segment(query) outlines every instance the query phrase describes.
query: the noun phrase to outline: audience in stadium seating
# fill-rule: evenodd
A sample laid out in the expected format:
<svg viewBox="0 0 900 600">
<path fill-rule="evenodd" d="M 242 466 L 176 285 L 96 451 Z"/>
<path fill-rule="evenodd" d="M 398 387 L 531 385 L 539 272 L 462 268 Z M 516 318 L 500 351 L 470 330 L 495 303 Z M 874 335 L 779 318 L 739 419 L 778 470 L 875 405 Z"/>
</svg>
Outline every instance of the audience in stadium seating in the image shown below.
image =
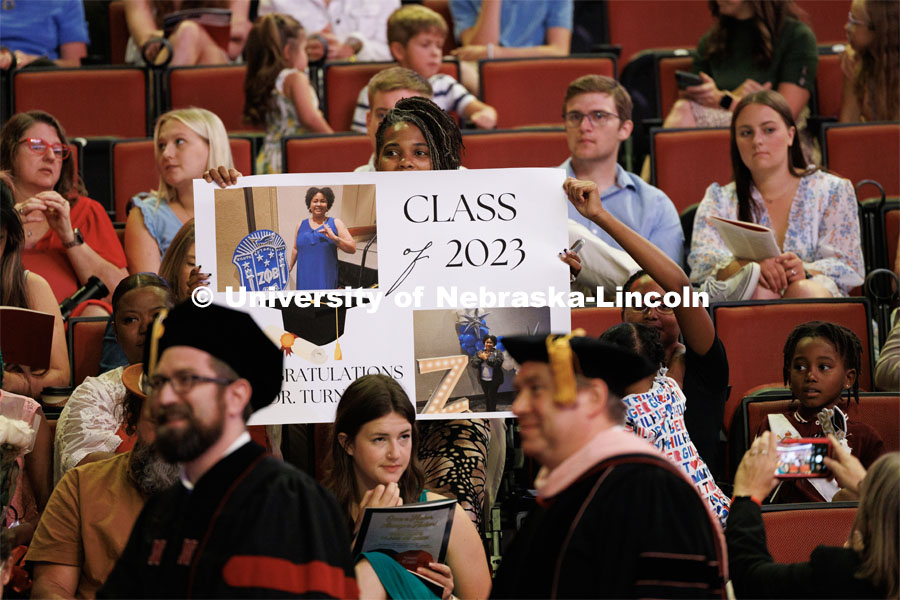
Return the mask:
<svg viewBox="0 0 900 600">
<path fill-rule="evenodd" d="M 797 326 L 789 336 L 784 347 L 783 382 L 790 387 L 792 398 L 798 402 L 783 413 L 773 413 L 760 425 L 757 436 L 769 429 L 778 439 L 822 437 L 832 434 L 843 448 L 851 451 L 867 469 L 885 451 L 883 442 L 877 431 L 868 424 L 855 420 L 852 399 L 859 403 L 859 375 L 861 368 L 861 342 L 853 332 L 843 326 L 821 321 L 812 321 Z M 838 500 L 843 495 L 838 484 L 832 479 L 785 479 L 771 496 L 772 503 L 814 502 Z"/>
<path fill-rule="evenodd" d="M 178 304 L 189 299 L 195 287 L 208 285 L 209 274 L 199 271 L 202 267 L 196 264 L 194 222 L 192 218 L 183 225 L 173 240 L 162 261 L 158 274 L 170 284 L 174 298 L 174 303 Z"/>
<path fill-rule="evenodd" d="M 87 45 L 90 41 L 83 3 L 69 0 L 44 0 L 40 2 L 21 1 L 4 3 L 2 10 L 2 29 L 0 35 L 0 69 L 11 70 L 28 66 L 43 66 L 78 67 L 87 55 Z"/>
<path fill-rule="evenodd" d="M 26 267 L 45 277 L 49 281 L 58 302 L 70 296 L 93 275 L 97 275 L 110 291 L 127 273 L 124 253 L 107 214 L 99 203 L 87 197 L 74 169 L 74 164 L 64 129 L 53 116 L 39 110 L 15 114 L 3 127 L 0 137 L 0 168 L 10 171 L 15 183 L 16 211 L 21 215 L 25 233 L 23 261 Z"/>
<path fill-rule="evenodd" d="M 270 14 L 259 19 L 248 35 L 245 51 L 247 66 L 245 86 L 244 120 L 253 125 L 265 125 L 266 136 L 257 158 L 255 172 L 259 174 L 282 173 L 282 141 L 285 137 L 309 132 L 326 133 L 334 132 L 319 109 L 318 99 L 305 72 L 308 62 L 305 47 L 306 36 L 302 26 L 290 15 Z"/>
<path fill-rule="evenodd" d="M 844 77 L 844 85 L 840 121 L 845 122 L 900 120 L 900 51 L 897 46 L 897 41 L 900 36 L 900 3 L 890 0 L 853 0 L 845 27 L 849 44 L 840 58 Z"/>
<path fill-rule="evenodd" d="M 364 91 L 367 95 L 367 109 L 364 116 L 365 130 L 372 144 L 373 153 L 368 162 L 356 168 L 355 172 L 375 171 L 374 161 L 375 137 L 376 132 L 384 116 L 400 99 L 418 96 L 432 99 L 433 89 L 427 80 L 413 70 L 398 66 L 384 69 L 372 77 Z M 354 127 L 356 124 L 356 117 L 354 117 Z"/>
<path fill-rule="evenodd" d="M 777 92 L 765 90 L 744 97 L 736 106 L 731 127 L 731 155 L 734 181 L 724 186 L 714 183 L 709 186 L 695 217 L 689 264 L 691 268 L 691 280 L 709 293 L 711 300 L 732 300 L 844 296 L 863 282 L 864 268 L 856 197 L 851 182 L 819 170 L 805 161 L 788 102 Z M 756 223 L 773 230 L 775 242 L 783 253 L 755 262 L 732 254 L 715 227 L 713 217 Z"/>
<path fill-rule="evenodd" d="M 187 2 L 180 0 L 129 0 L 125 5 L 125 14 L 130 36 L 126 52 L 126 62 L 144 66 L 146 57 L 154 64 L 166 64 L 174 66 L 213 65 L 226 63 L 240 56 L 244 40 L 250 28 L 246 3 L 239 0 L 212 0 Z M 170 31 L 163 31 L 165 18 L 179 11 L 206 8 L 231 8 L 231 15 L 229 37 L 227 48 L 221 47 L 207 29 L 194 19 L 183 19 Z M 164 48 L 163 37 L 170 47 Z"/>
<path fill-rule="evenodd" d="M 312 63 L 325 59 L 334 60 L 354 59 L 362 62 L 391 61 L 386 38 L 386 25 L 389 15 L 400 6 L 400 0 L 333 0 L 326 2 L 315 0 L 259 0 L 259 14 L 279 13 L 292 15 L 310 35 L 307 44 L 307 52 Z"/>
<path fill-rule="evenodd" d="M 657 331 L 668 376 L 676 383 L 686 398 L 685 424 L 694 446 L 713 474 L 719 475 L 720 463 L 719 436 L 728 389 L 728 364 L 724 346 L 717 336 L 710 315 L 703 306 L 680 306 L 672 308 L 662 306 L 622 308 L 622 320 L 627 323 L 645 325 Z M 616 218 L 602 202 L 598 186 L 591 182 L 568 179 L 565 185 L 571 203 L 582 215 L 598 225 L 629 253 L 640 267 L 622 286 L 624 292 L 654 293 L 661 297 L 667 292 L 681 293 L 690 286 L 687 276 L 679 266 L 654 245 Z M 683 335 L 684 344 L 679 338 Z"/>
<path fill-rule="evenodd" d="M 842 548 L 819 546 L 813 551 L 808 563 L 780 564 L 774 562 L 766 546 L 765 531 L 759 503 L 779 481 L 772 476 L 778 461 L 775 436 L 767 433 L 755 441 L 742 460 L 735 477 L 734 498 L 726 532 L 730 572 L 736 596 L 744 598 L 779 598 L 803 596 L 817 598 L 896 598 L 900 589 L 900 561 L 897 556 L 900 545 L 900 497 L 900 453 L 894 452 L 883 456 L 866 470 L 855 458 L 841 448 L 833 437 L 834 458 L 825 458 L 825 463 L 835 475 L 839 485 L 859 496 L 859 505 L 847 541 Z"/>
<path fill-rule="evenodd" d="M 104 459 L 130 449 L 134 439 L 132 434 L 126 434 L 122 428 L 123 418 L 121 406 L 126 390 L 123 380 L 124 367 L 119 367 L 95 377 L 88 377 L 73 392 L 58 418 L 54 445 L 54 482 L 58 482 L 65 473 L 76 466 Z M 165 280 L 153 273 L 138 273 L 124 278 L 113 294 L 113 321 L 116 338 L 130 365 L 143 361 L 144 345 L 148 329 L 157 315 L 173 305 L 173 293 Z"/>
<path fill-rule="evenodd" d="M 21 258 L 26 236 L 18 214 L 14 207 L 14 193 L 11 180 L 7 172 L 0 172 L 0 192 L 2 196 L 2 206 L 0 210 L 0 286 L 0 304 L 48 313 L 55 317 L 51 340 L 37 340 L 36 343 L 51 344 L 49 367 L 42 372 L 32 370 L 26 366 L 7 363 L 3 365 L 2 386 L 3 390 L 35 398 L 39 397 L 43 388 L 68 385 L 70 375 L 63 321 L 58 304 L 47 281 L 38 274 L 24 269 Z"/>
<path fill-rule="evenodd" d="M 632 102 L 628 91 L 612 78 L 598 75 L 587 75 L 574 80 L 565 92 L 563 116 L 568 144 L 571 156 L 561 165 L 570 177 L 593 181 L 600 190 L 605 209 L 626 225 L 657 246 L 677 263 L 681 265 L 684 239 L 678 214 L 673 204 L 664 192 L 646 183 L 634 174 L 628 172 L 617 162 L 619 149 L 632 132 Z M 606 232 L 570 205 L 568 209 L 569 218 L 587 227 L 590 232 L 614 248 L 620 248 L 619 244 Z"/>
<path fill-rule="evenodd" d="M 406 5 L 393 13 L 388 21 L 387 32 L 391 53 L 400 66 L 413 70 L 429 82 L 433 91 L 432 100 L 448 113 L 456 113 L 460 118 L 470 121 L 479 129 L 492 129 L 496 126 L 497 116 L 495 109 L 479 100 L 450 75 L 439 72 L 442 64 L 442 51 L 448 31 L 447 23 L 441 15 L 425 6 L 417 5 Z M 366 131 L 365 117 L 370 107 L 367 88 L 363 88 L 359 94 L 351 128 L 362 132 Z"/>
<path fill-rule="evenodd" d="M 130 272 L 157 272 L 163 255 L 184 223 L 194 217 L 193 180 L 202 177 L 204 171 L 217 165 L 233 166 L 233 160 L 225 127 L 219 117 L 205 109 L 191 108 L 170 111 L 158 117 L 154 131 L 154 143 L 157 169 L 160 176 L 158 188 L 151 192 L 143 192 L 132 199 L 135 209 L 129 212 L 125 233 L 125 247 Z"/>
</svg>

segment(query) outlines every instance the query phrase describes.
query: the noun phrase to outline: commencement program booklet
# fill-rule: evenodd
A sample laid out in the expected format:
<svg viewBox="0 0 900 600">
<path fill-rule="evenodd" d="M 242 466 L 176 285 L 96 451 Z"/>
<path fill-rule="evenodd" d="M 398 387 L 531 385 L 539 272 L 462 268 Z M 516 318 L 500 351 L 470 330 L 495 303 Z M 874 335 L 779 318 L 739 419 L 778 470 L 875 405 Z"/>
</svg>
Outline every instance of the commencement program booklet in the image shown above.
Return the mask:
<svg viewBox="0 0 900 600">
<path fill-rule="evenodd" d="M 456 504 L 456 499 L 443 499 L 392 507 L 366 508 L 353 550 L 354 557 L 364 552 L 378 551 L 392 557 L 412 573 L 422 578 L 416 571 L 417 567 L 423 566 L 427 567 L 430 562 L 444 563 Z"/>
<path fill-rule="evenodd" d="M 744 259 L 758 261 L 781 255 L 781 251 L 775 239 L 774 233 L 768 228 L 758 224 L 722 218 L 717 216 L 710 216 L 712 222 L 728 248 L 737 259 Z"/>
</svg>

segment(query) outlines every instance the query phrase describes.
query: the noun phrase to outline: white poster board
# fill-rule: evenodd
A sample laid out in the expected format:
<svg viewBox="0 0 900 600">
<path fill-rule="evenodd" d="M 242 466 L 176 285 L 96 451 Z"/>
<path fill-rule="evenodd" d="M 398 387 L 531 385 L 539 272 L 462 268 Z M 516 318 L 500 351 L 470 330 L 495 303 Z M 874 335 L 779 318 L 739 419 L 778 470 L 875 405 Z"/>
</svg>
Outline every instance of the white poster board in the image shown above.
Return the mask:
<svg viewBox="0 0 900 600">
<path fill-rule="evenodd" d="M 562 189 L 563 169 L 526 169 L 269 175 L 242 177 L 236 186 L 223 190 L 199 180 L 195 181 L 196 262 L 211 274 L 209 286 L 198 298 L 248 311 L 264 331 L 286 351 L 282 392 L 274 404 L 254 414 L 250 424 L 332 422 L 339 396 L 355 378 L 376 372 L 395 378 L 408 393 L 422 418 L 508 415 L 514 364 L 506 355 L 494 412 L 487 411 L 487 392 L 481 383 L 491 372 L 471 364 L 488 334 L 501 336 L 570 331 L 568 268 L 557 256 L 567 246 L 566 199 Z M 354 238 L 356 253 L 345 253 L 327 240 L 323 229 L 311 228 L 305 199 L 311 188 L 333 200 L 327 214 L 335 228 L 343 224 Z"/>
</svg>

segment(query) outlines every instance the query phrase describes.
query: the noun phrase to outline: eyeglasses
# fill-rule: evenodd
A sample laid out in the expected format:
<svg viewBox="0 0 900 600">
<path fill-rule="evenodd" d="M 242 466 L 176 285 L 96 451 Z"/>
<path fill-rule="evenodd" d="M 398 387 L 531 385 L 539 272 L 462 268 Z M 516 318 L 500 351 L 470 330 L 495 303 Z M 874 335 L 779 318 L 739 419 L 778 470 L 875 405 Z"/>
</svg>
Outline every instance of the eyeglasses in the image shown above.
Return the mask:
<svg viewBox="0 0 900 600">
<path fill-rule="evenodd" d="M 596 127 L 604 125 L 612 119 L 621 119 L 620 115 L 601 110 L 590 111 L 586 114 L 576 111 L 572 111 L 564 114 L 563 116 L 567 127 L 576 128 L 580 126 L 584 118 L 587 117 L 592 126 Z"/>
<path fill-rule="evenodd" d="M 147 387 L 150 395 L 159 395 L 167 384 L 171 383 L 174 392 L 179 395 L 184 395 L 190 392 L 197 383 L 214 383 L 218 385 L 229 385 L 236 380 L 231 379 L 207 377 L 185 372 L 179 372 L 170 377 L 159 375 L 152 375 L 147 381 Z"/>
<path fill-rule="evenodd" d="M 55 157 L 64 160 L 70 155 L 70 149 L 67 145 L 59 143 L 57 144 L 51 144 L 44 140 L 37 138 L 26 138 L 19 141 L 20 144 L 27 143 L 30 150 L 37 154 L 43 155 L 49 146 Z"/>
<path fill-rule="evenodd" d="M 856 19 L 853 15 L 851 11 L 848 15 L 847 23 L 852 26 L 856 27 L 857 26 L 863 26 L 872 29 L 873 27 L 872 23 L 867 21 L 863 21 Z"/>
<path fill-rule="evenodd" d="M 650 310 L 655 309 L 659 314 L 663 314 L 668 315 L 673 314 L 673 309 L 662 304 L 658 305 L 660 306 L 654 307 L 645 306 L 643 307 L 626 307 L 625 310 L 630 313 L 635 314 L 648 314 Z"/>
</svg>

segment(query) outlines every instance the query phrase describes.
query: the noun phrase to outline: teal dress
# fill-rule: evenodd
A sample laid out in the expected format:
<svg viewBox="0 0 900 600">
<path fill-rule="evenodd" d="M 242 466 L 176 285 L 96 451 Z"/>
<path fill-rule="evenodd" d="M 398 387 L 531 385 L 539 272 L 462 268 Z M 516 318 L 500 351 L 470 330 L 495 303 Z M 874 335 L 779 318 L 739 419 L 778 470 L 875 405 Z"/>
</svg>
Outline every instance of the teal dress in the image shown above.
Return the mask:
<svg viewBox="0 0 900 600">
<path fill-rule="evenodd" d="M 369 561 L 389 597 L 395 600 L 407 600 L 440 598 L 422 580 L 411 573 L 399 563 L 389 556 L 380 552 L 364 552 L 357 559 L 365 558 Z M 423 502 L 427 501 L 427 492 L 423 489 L 418 501 Z"/>
</svg>

